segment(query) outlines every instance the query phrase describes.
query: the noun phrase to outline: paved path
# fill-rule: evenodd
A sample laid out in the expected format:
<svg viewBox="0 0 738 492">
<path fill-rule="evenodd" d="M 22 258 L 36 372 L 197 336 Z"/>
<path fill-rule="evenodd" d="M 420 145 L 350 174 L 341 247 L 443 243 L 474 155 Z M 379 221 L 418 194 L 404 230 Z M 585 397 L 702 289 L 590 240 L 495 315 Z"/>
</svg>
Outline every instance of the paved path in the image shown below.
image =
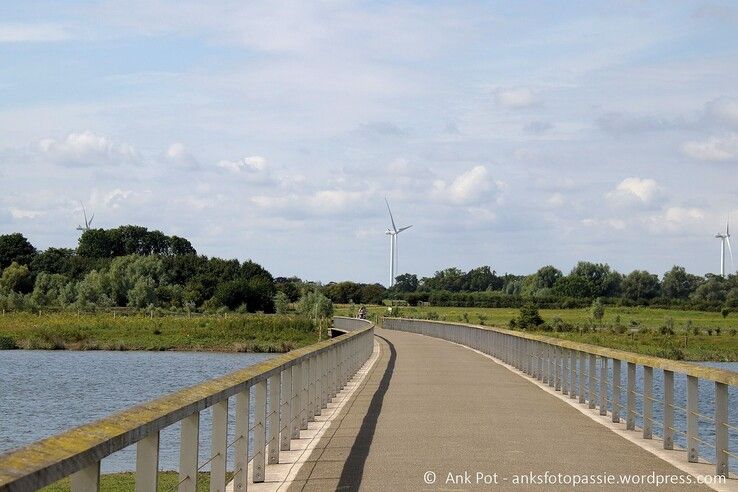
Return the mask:
<svg viewBox="0 0 738 492">
<path fill-rule="evenodd" d="M 377 329 L 382 353 L 360 389 L 333 422 L 292 484 L 289 490 L 375 490 L 380 491 L 468 489 L 527 490 L 571 490 L 571 486 L 526 486 L 512 484 L 514 474 L 542 474 L 546 472 L 569 474 L 673 474 L 685 476 L 681 471 L 600 425 L 559 399 L 480 354 L 444 341 L 416 334 Z M 477 471 L 489 474 L 498 473 L 498 485 L 475 485 Z M 457 476 L 469 472 L 472 484 L 455 485 L 445 483 L 449 472 Z M 435 471 L 438 480 L 433 487 L 424 483 L 425 471 Z M 657 490 L 708 490 L 694 486 L 661 487 Z M 603 490 L 602 486 L 580 486 L 576 490 Z M 612 490 L 635 490 L 631 487 L 611 487 Z M 650 490 L 654 487 L 642 486 L 637 490 Z"/>
</svg>

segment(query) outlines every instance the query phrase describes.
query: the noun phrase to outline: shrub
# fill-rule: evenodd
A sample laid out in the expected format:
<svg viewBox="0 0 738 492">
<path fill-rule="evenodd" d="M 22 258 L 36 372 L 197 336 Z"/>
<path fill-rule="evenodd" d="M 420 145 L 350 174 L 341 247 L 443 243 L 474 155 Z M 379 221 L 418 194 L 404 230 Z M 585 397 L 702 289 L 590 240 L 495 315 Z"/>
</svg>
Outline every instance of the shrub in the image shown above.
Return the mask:
<svg viewBox="0 0 738 492">
<path fill-rule="evenodd" d="M 605 309 L 603 304 L 601 298 L 597 297 L 593 302 L 590 309 L 591 314 L 593 319 L 599 322 L 603 319 L 605 313 Z"/>
<path fill-rule="evenodd" d="M 0 336 L 0 350 L 13 350 L 18 348 L 18 347 L 14 339 L 10 337 L 6 336 Z"/>
<path fill-rule="evenodd" d="M 660 334 L 665 336 L 669 336 L 674 335 L 674 329 L 667 325 L 662 325 L 659 330 Z"/>
<path fill-rule="evenodd" d="M 285 293 L 280 290 L 274 297 L 274 302 L 275 310 L 277 314 L 283 314 L 287 313 L 289 305 L 289 299 Z"/>
<path fill-rule="evenodd" d="M 543 324 L 544 321 L 540 315 L 537 305 L 533 302 L 529 302 L 520 308 L 520 313 L 517 319 L 517 324 L 520 328 L 525 329 L 535 328 Z"/>
</svg>

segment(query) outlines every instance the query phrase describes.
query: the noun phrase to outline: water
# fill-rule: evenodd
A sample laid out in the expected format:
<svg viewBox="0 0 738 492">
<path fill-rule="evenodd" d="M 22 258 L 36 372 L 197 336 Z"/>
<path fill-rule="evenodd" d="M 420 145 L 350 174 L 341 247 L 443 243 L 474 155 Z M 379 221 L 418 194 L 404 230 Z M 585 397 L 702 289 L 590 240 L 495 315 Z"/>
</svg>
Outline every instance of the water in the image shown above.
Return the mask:
<svg viewBox="0 0 738 492">
<path fill-rule="evenodd" d="M 16 448 L 108 415 L 112 413 L 212 378 L 226 374 L 271 358 L 275 354 L 243 354 L 183 352 L 39 351 L 0 351 L 0 452 Z M 160 438 L 160 470 L 177 469 L 179 452 L 179 423 L 162 430 Z M 131 446 L 112 455 L 102 461 L 103 472 L 112 472 L 135 469 L 135 446 Z M 200 433 L 201 437 L 201 463 L 208 459 L 210 448 L 211 410 L 201 413 Z M 230 409 L 229 442 L 233 441 L 233 400 Z"/>
<path fill-rule="evenodd" d="M 699 456 L 710 462 L 715 462 L 715 450 L 713 446 L 715 441 L 714 416 L 715 384 L 706 380 L 699 380 L 699 400 L 698 411 L 701 415 L 698 420 L 699 439 L 704 442 L 699 445 Z M 686 449 L 686 375 L 674 374 L 674 427 L 673 436 L 675 445 Z M 653 374 L 653 412 L 652 430 L 654 437 L 661 437 L 663 433 L 663 370 L 654 369 Z M 636 426 L 643 428 L 643 366 L 636 366 Z M 730 386 L 728 390 L 729 396 L 729 426 L 738 427 L 738 388 Z M 623 363 L 621 370 L 620 395 L 620 417 L 625 422 L 627 399 L 627 365 Z M 697 362 L 696 364 L 738 372 L 738 362 Z M 729 428 L 730 453 L 738 454 L 738 431 Z M 608 366 L 608 409 L 612 412 L 612 361 Z M 738 461 L 729 456 L 730 469 L 738 472 Z M 585 387 L 588 387 L 588 378 L 585 378 Z M 599 364 L 596 375 L 599 379 Z M 596 397 L 599 405 L 599 392 Z M 598 382 L 594 382 L 597 391 Z"/>
</svg>

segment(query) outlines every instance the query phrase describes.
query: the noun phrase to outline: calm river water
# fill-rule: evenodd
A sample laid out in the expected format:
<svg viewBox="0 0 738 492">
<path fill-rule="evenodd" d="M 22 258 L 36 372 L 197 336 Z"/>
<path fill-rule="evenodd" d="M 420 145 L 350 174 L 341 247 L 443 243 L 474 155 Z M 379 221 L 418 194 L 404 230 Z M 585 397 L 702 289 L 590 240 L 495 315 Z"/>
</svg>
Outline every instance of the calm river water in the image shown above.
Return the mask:
<svg viewBox="0 0 738 492">
<path fill-rule="evenodd" d="M 159 396 L 262 361 L 274 355 L 267 354 L 237 354 L 184 352 L 28 351 L 0 351 L 0 452 L 18 447 Z M 175 424 L 161 433 L 161 470 L 177 469 L 178 460 L 179 424 Z M 104 459 L 102 466 L 104 472 L 131 470 L 135 467 L 135 445 Z M 210 450 L 211 413 L 207 411 L 201 415 L 201 463 L 206 461 Z M 700 385 L 700 414 L 713 416 L 714 386 L 704 380 Z M 686 407 L 685 378 L 675 375 L 675 405 Z M 729 395 L 730 423 L 738 427 L 738 391 L 731 387 Z M 678 409 L 675 413 L 675 425 L 681 432 L 676 433 L 675 442 L 684 447 L 685 414 Z M 713 443 L 714 432 L 710 421 L 700 420 L 700 439 Z M 662 371 L 654 370 L 654 394 L 659 401 L 663 396 Z M 738 363 L 703 363 L 708 365 L 738 372 Z M 704 445 L 700 453 L 710 461 L 714 461 L 714 451 Z M 732 452 L 738 451 L 738 433 L 731 431 Z M 657 422 L 661 421 L 662 408 L 659 402 L 654 407 L 654 417 Z M 637 372 L 637 391 L 642 393 L 642 367 Z M 621 401 L 625 402 L 625 367 L 623 367 Z M 639 397 L 636 411 L 642 414 L 642 401 Z M 661 435 L 661 428 L 655 424 L 654 434 Z M 731 468 L 736 468 L 736 462 L 731 459 Z M 608 388 L 610 402 L 612 388 L 610 384 Z M 642 420 L 637 416 L 637 425 L 641 426 Z M 233 422 L 233 405 L 231 405 L 231 422 Z"/>
<path fill-rule="evenodd" d="M 220 376 L 271 358 L 275 354 L 244 354 L 180 352 L 38 351 L 0 351 L 0 452 L 21 446 L 105 416 L 111 413 L 215 377 Z M 179 425 L 175 424 L 161 432 L 160 468 L 164 470 L 177 469 L 178 457 Z M 102 461 L 103 472 L 131 470 L 135 467 L 135 445 L 116 453 Z M 209 410 L 201 415 L 201 463 L 210 448 L 209 440 L 211 415 Z"/>
</svg>

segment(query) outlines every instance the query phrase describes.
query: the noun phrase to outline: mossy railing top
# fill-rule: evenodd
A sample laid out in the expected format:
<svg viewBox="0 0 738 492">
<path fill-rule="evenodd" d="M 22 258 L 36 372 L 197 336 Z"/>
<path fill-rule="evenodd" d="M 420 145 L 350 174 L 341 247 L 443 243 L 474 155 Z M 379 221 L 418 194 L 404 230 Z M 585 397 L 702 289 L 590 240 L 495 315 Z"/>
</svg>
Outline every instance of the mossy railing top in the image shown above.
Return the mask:
<svg viewBox="0 0 738 492">
<path fill-rule="evenodd" d="M 396 320 L 471 327 L 483 330 L 487 330 L 545 343 L 576 351 L 588 353 L 607 358 L 629 362 L 644 366 L 666 370 L 734 386 L 738 386 L 738 372 L 703 366 L 687 362 L 668 359 L 594 345 L 566 340 L 554 337 L 496 327 L 442 321 L 386 317 L 381 320 Z"/>
<path fill-rule="evenodd" d="M 374 328 L 371 322 L 364 322 L 362 327 L 336 316 L 336 330 L 345 331 L 343 335 L 286 353 L 266 361 L 129 408 L 98 420 L 0 455 L 0 491 L 36 489 L 52 483 L 97 462 L 115 452 L 134 444 L 149 435 L 251 387 L 308 358 L 326 352 L 336 345 L 340 345 Z"/>
</svg>

